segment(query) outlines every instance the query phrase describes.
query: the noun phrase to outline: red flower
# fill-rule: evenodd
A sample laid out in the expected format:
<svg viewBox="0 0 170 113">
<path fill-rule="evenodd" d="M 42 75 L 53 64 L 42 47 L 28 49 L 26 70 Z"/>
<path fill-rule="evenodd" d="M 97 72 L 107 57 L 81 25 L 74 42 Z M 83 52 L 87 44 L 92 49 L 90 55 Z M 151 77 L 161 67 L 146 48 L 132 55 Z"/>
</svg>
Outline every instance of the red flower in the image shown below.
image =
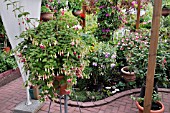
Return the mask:
<svg viewBox="0 0 170 113">
<path fill-rule="evenodd" d="M 20 62 L 26 62 L 26 59 L 24 58 L 20 60 L 22 61 Z"/>
<path fill-rule="evenodd" d="M 45 49 L 45 46 L 41 44 L 40 43 L 40 48 L 43 49 Z"/>
<path fill-rule="evenodd" d="M 84 13 L 80 13 L 80 17 L 83 18 L 85 18 L 85 14 Z"/>
<path fill-rule="evenodd" d="M 166 58 L 164 58 L 163 63 L 167 63 Z"/>
</svg>

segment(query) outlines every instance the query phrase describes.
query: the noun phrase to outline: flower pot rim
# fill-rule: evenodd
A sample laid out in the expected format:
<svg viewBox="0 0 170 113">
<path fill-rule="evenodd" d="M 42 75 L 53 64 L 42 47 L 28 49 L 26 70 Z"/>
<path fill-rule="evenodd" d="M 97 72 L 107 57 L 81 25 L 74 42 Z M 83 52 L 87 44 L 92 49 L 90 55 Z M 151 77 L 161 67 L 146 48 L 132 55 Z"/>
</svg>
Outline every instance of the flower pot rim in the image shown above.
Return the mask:
<svg viewBox="0 0 170 113">
<path fill-rule="evenodd" d="M 159 110 L 150 110 L 150 113 L 163 113 L 165 108 L 164 107 L 163 103 L 160 101 L 157 102 L 163 107 Z M 139 110 L 142 111 L 145 109 L 141 106 L 140 106 L 138 101 L 136 101 L 136 105 Z"/>
<path fill-rule="evenodd" d="M 121 68 L 121 72 L 129 75 L 134 74 L 136 73 L 133 72 L 128 72 L 123 69 L 128 69 L 129 66 L 123 66 L 125 67 Z"/>
</svg>

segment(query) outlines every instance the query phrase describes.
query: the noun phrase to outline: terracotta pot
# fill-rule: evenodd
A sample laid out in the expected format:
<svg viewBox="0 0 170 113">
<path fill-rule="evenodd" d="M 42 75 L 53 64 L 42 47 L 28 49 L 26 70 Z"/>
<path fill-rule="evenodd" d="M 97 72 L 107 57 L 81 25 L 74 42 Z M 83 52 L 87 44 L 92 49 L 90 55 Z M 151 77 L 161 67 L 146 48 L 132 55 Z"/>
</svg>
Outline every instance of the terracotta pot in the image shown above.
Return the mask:
<svg viewBox="0 0 170 113">
<path fill-rule="evenodd" d="M 3 50 L 8 53 L 10 52 L 10 47 L 4 47 L 4 49 Z"/>
<path fill-rule="evenodd" d="M 53 19 L 54 18 L 54 14 L 51 12 L 47 12 L 45 13 L 41 13 L 41 18 L 40 16 L 41 20 L 45 21 L 45 22 Z"/>
<path fill-rule="evenodd" d="M 129 82 L 137 80 L 136 79 L 135 73 L 134 72 L 130 72 L 127 70 L 129 70 L 128 66 L 124 66 L 126 67 L 121 68 L 122 75 L 126 82 Z"/>
<path fill-rule="evenodd" d="M 166 16 L 170 15 L 170 9 L 162 9 L 162 16 Z"/>
<path fill-rule="evenodd" d="M 66 92 L 67 86 L 67 84 L 63 84 L 60 86 L 60 90 L 59 95 L 66 95 L 71 93 L 67 91 Z"/>
<path fill-rule="evenodd" d="M 164 109 L 165 109 L 163 104 L 159 101 L 157 103 L 163 107 L 159 110 L 150 110 L 150 113 L 164 113 Z M 144 109 L 142 106 L 140 106 L 139 102 L 136 101 L 136 105 L 139 111 L 138 113 L 143 113 Z"/>
<path fill-rule="evenodd" d="M 65 77 L 63 76 L 57 76 L 54 78 L 58 81 L 60 81 Z"/>
</svg>

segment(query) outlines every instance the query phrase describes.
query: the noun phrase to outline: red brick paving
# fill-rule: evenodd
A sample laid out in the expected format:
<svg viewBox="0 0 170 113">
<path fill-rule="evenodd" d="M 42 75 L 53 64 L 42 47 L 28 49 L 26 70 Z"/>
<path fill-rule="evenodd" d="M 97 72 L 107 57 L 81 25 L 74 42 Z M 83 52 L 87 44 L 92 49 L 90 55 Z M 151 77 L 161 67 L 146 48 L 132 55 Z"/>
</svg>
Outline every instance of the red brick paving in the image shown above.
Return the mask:
<svg viewBox="0 0 170 113">
<path fill-rule="evenodd" d="M 22 102 L 22 101 L 26 100 L 26 94 L 25 90 L 23 86 L 22 78 L 19 78 L 11 82 L 4 86 L 0 87 L 0 113 L 12 113 L 12 111 L 18 103 Z M 104 105 L 99 106 L 95 107 L 80 108 L 82 113 L 138 113 L 138 111 L 136 107 L 135 102 L 131 100 L 130 95 L 124 95 L 124 96 L 113 101 Z M 170 93 L 165 92 L 161 92 L 162 98 L 162 102 L 164 103 L 165 107 L 165 112 L 163 113 L 170 113 Z M 60 109 L 59 104 L 53 102 L 51 106 L 50 113 L 60 113 L 59 111 Z M 38 112 L 39 113 L 46 113 L 48 112 L 49 104 L 50 103 L 48 100 Z M 74 107 L 68 106 L 68 113 L 80 113 L 78 107 Z M 62 110 L 64 113 L 63 104 L 62 106 Z M 136 95 L 138 95 L 137 93 Z"/>
</svg>

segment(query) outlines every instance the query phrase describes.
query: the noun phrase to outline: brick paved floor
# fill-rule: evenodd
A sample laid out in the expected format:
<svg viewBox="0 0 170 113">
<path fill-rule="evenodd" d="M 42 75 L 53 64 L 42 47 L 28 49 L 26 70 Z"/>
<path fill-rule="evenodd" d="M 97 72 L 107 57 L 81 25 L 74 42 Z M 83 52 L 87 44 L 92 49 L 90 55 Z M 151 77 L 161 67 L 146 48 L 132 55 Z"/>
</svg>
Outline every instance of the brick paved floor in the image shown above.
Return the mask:
<svg viewBox="0 0 170 113">
<path fill-rule="evenodd" d="M 26 98 L 26 94 L 25 90 L 23 86 L 22 77 L 11 82 L 4 86 L 0 87 L 0 113 L 12 113 L 13 108 L 14 109 L 17 104 L 25 100 Z M 99 106 L 97 107 L 81 108 L 81 112 L 84 113 L 137 113 L 138 110 L 137 109 L 134 101 L 132 101 L 128 94 L 126 96 L 119 98 L 112 102 L 105 105 Z M 170 93 L 161 92 L 162 97 L 162 101 L 165 106 L 165 112 L 163 113 L 170 113 Z M 60 109 L 59 104 L 55 103 L 52 103 L 50 111 L 52 111 L 49 113 L 60 113 L 59 111 Z M 51 102 L 47 101 L 38 112 L 39 113 L 46 113 L 48 112 L 49 104 Z M 78 107 L 74 107 L 68 106 L 68 113 L 80 113 Z M 62 109 L 63 113 L 64 113 L 63 105 L 62 104 Z"/>
</svg>

